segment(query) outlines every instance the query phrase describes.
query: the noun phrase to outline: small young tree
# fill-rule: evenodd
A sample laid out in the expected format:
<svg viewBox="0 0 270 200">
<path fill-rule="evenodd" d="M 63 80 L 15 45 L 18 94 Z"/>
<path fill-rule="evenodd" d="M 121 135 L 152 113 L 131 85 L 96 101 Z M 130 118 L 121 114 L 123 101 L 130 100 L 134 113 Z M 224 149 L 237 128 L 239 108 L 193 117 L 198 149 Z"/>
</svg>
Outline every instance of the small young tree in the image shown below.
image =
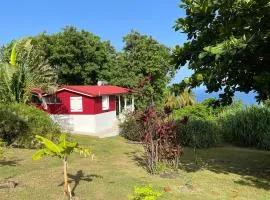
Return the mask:
<svg viewBox="0 0 270 200">
<path fill-rule="evenodd" d="M 178 144 L 176 130 L 173 121 L 170 119 L 163 113 L 158 112 L 154 106 L 150 106 L 142 113 L 138 120 L 138 121 L 142 126 L 141 134 L 142 138 L 141 139 L 145 152 L 146 161 L 146 165 L 151 173 L 156 173 L 156 168 L 158 163 L 161 162 L 172 165 L 176 167 L 178 166 L 179 157 L 183 154 L 183 148 Z"/>
<path fill-rule="evenodd" d="M 57 144 L 50 140 L 41 136 L 37 135 L 36 136 L 36 137 L 44 147 L 36 152 L 32 157 L 33 160 L 39 160 L 42 156 L 49 155 L 47 156 L 57 157 L 63 161 L 64 182 L 64 192 L 65 196 L 69 197 L 69 199 L 72 199 L 72 195 L 70 187 L 68 182 L 67 169 L 67 162 L 68 156 L 75 152 L 79 153 L 80 155 L 89 156 L 91 155 L 90 149 L 83 148 L 79 146 L 78 142 L 74 141 L 68 141 L 66 138 L 66 134 L 61 134 L 59 138 L 59 140 L 58 144 Z"/>
</svg>

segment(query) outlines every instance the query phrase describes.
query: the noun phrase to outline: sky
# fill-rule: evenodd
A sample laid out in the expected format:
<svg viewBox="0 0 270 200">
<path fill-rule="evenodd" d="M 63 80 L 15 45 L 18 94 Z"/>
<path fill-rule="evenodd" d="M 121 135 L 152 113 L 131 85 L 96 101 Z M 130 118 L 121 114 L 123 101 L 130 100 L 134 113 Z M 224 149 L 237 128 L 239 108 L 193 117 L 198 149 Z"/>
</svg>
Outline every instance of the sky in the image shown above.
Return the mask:
<svg viewBox="0 0 270 200">
<path fill-rule="evenodd" d="M 81 29 L 85 29 L 98 35 L 104 40 L 110 40 L 113 45 L 119 50 L 123 47 L 122 37 L 128 33 L 133 29 L 145 34 L 151 35 L 165 45 L 172 46 L 185 42 L 185 35 L 175 32 L 173 28 L 176 19 L 185 15 L 185 11 L 178 8 L 179 0 L 135 0 L 131 1 L 127 0 L 116 0 L 112 1 L 106 0 L 76 0 L 46 0 L 40 1 L 28 0 L 12 1 L 4 0 L 1 4 L 2 8 L 0 14 L 1 19 L 0 22 L 2 29 L 0 33 L 0 44 L 3 44 L 13 39 L 31 35 L 35 35 L 43 31 L 50 33 L 59 31 L 64 27 L 68 25 L 73 25 Z"/>
<path fill-rule="evenodd" d="M 44 0 L 40 1 L 32 0 L 24 0 L 16 1 L 4 0 L 0 3 L 2 8 L 0 14 L 0 46 L 12 40 L 27 36 L 33 36 L 45 31 L 49 33 L 57 32 L 67 25 L 72 25 L 80 29 L 84 29 L 100 36 L 102 40 L 110 40 L 111 44 L 118 50 L 121 50 L 123 46 L 122 38 L 133 29 L 144 34 L 150 35 L 162 43 L 170 47 L 183 44 L 186 40 L 186 35 L 174 31 L 173 27 L 177 18 L 185 16 L 185 11 L 179 8 L 180 0 L 116 0 L 112 1 L 108 0 Z M 189 76 L 193 73 L 185 67 L 178 71 L 173 83 L 181 81 L 185 77 Z"/>
</svg>

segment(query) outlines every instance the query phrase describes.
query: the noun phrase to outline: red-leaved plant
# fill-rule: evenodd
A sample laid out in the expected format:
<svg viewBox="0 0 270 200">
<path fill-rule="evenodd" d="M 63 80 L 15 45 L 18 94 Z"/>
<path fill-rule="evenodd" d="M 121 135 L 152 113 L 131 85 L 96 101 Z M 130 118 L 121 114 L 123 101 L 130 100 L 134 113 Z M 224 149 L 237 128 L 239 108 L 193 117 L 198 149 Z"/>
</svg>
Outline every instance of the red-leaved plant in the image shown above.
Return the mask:
<svg viewBox="0 0 270 200">
<path fill-rule="evenodd" d="M 160 162 L 163 162 L 171 165 L 178 166 L 179 161 L 179 157 L 183 154 L 183 149 L 178 143 L 177 136 L 174 124 L 172 120 L 165 114 L 161 112 L 158 112 L 154 106 L 150 106 L 142 113 L 138 119 L 138 122 L 142 124 L 141 136 L 141 141 L 145 150 L 146 165 L 150 173 L 155 173 L 157 164 Z"/>
</svg>

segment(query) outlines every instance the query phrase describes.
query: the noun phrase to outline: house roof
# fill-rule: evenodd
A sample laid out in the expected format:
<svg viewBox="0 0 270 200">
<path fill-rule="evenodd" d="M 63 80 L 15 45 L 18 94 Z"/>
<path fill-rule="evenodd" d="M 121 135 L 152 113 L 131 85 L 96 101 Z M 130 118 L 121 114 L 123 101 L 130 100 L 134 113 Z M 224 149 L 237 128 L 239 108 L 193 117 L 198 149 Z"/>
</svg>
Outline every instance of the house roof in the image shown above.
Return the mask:
<svg viewBox="0 0 270 200">
<path fill-rule="evenodd" d="M 129 93 L 129 89 L 121 87 L 109 85 L 96 86 L 96 85 L 94 86 L 62 86 L 57 89 L 56 93 L 61 91 L 64 90 L 70 91 L 75 93 L 82 94 L 88 96 L 94 97 L 97 96 L 112 95 L 125 94 Z M 35 89 L 31 91 L 35 93 L 45 94 L 44 93 L 43 91 L 39 89 Z"/>
</svg>

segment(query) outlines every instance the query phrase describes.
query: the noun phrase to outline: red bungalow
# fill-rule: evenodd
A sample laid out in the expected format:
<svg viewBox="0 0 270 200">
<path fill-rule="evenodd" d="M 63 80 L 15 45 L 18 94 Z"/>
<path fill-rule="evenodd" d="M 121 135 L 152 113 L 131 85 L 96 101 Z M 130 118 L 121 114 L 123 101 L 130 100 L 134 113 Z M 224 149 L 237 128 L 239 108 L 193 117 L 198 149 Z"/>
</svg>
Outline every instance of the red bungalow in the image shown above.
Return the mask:
<svg viewBox="0 0 270 200">
<path fill-rule="evenodd" d="M 119 112 L 121 114 L 121 106 L 120 95 L 128 94 L 129 90 L 128 89 L 116 86 L 104 85 L 98 86 L 63 86 L 58 88 L 55 94 L 51 95 L 45 93 L 40 90 L 36 89 L 32 91 L 32 103 L 41 108 L 50 114 L 53 120 L 57 122 L 63 130 L 71 132 L 105 137 L 104 136 L 118 135 L 116 111 L 116 103 L 117 99 L 116 96 L 119 96 L 118 102 Z M 132 100 L 131 110 L 134 111 L 134 100 Z M 125 100 L 125 109 L 127 108 L 126 99 Z"/>
</svg>

